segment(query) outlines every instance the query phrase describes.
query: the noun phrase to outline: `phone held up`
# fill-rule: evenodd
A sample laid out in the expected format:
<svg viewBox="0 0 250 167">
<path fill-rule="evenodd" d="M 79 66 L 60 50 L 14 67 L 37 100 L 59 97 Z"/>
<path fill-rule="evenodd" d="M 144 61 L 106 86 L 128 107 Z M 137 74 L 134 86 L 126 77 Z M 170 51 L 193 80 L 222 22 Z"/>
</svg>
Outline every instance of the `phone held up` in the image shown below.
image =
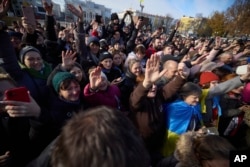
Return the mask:
<svg viewBox="0 0 250 167">
<path fill-rule="evenodd" d="M 33 7 L 31 6 L 22 6 L 22 8 L 23 16 L 27 18 L 28 23 L 33 26 L 36 26 L 36 20 Z"/>
<path fill-rule="evenodd" d="M 5 91 L 5 100 L 12 101 L 28 102 L 30 102 L 30 98 L 29 96 L 28 89 L 24 87 L 19 87 L 15 88 L 9 89 Z"/>
</svg>

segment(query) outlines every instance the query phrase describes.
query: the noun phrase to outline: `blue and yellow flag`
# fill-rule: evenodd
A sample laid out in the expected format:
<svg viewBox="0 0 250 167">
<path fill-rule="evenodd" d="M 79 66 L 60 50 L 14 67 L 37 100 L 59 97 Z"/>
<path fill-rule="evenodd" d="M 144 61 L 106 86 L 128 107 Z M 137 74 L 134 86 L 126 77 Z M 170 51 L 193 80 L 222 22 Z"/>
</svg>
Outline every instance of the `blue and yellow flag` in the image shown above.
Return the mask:
<svg viewBox="0 0 250 167">
<path fill-rule="evenodd" d="M 187 132 L 191 120 L 194 115 L 199 119 L 201 125 L 202 123 L 202 118 L 200 109 L 201 109 L 200 105 L 192 106 L 189 105 L 182 100 L 177 100 L 177 101 L 167 104 L 164 105 L 164 110 L 166 114 L 166 134 L 164 146 L 163 151 L 163 156 L 167 156 L 171 155 L 174 151 L 176 147 L 176 143 L 180 135 L 186 132 Z"/>
</svg>

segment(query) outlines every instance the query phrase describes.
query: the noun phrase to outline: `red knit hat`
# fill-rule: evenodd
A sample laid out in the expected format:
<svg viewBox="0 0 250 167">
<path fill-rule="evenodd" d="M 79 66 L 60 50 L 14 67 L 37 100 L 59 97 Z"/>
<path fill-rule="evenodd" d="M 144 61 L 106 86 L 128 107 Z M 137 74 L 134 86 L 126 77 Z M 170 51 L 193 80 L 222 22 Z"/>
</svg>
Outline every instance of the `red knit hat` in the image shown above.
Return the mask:
<svg viewBox="0 0 250 167">
<path fill-rule="evenodd" d="M 216 74 L 215 74 L 212 72 L 202 72 L 200 76 L 200 85 L 202 85 L 208 83 L 212 81 L 216 81 L 217 80 L 218 82 L 219 78 Z"/>
</svg>

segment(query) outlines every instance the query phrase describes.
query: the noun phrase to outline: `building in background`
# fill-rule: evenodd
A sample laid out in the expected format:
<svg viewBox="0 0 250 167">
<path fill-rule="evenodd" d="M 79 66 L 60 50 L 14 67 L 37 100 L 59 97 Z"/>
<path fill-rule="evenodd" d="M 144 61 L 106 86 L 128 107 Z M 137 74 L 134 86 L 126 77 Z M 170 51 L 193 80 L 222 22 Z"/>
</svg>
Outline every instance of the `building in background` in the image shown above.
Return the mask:
<svg viewBox="0 0 250 167">
<path fill-rule="evenodd" d="M 200 17 L 193 17 L 183 16 L 180 20 L 181 24 L 180 22 L 180 27 L 178 29 L 179 33 L 183 35 L 188 37 L 189 36 L 196 36 L 199 29 L 204 25 L 206 18 Z"/>
<path fill-rule="evenodd" d="M 77 0 L 65 0 L 65 5 L 69 3 L 72 4 L 76 5 L 77 9 L 79 5 L 82 7 L 84 14 L 84 19 L 86 23 L 90 23 L 94 18 L 95 20 L 95 16 L 98 15 L 102 16 L 102 19 L 103 17 L 105 23 L 108 23 L 110 15 L 111 15 L 111 9 L 107 8 L 103 5 L 97 4 L 93 2 L 90 0 L 83 1 Z M 69 10 L 68 11 L 66 5 L 65 8 L 65 21 L 67 22 L 71 22 L 76 21 L 76 19 Z"/>
<path fill-rule="evenodd" d="M 147 23 L 144 28 L 146 27 L 148 29 L 154 30 L 159 27 L 164 27 L 167 33 L 168 32 L 169 32 L 174 20 L 171 16 L 163 16 L 155 15 L 147 13 L 142 13 L 142 12 L 138 10 L 128 9 L 128 10 L 133 12 L 133 18 L 138 18 L 138 16 L 142 16 L 147 20 L 146 23 Z M 118 14 L 119 18 L 122 19 L 126 11 L 124 11 L 119 13 Z M 131 20 L 128 17 L 124 19 L 127 24 L 130 23 Z"/>
<path fill-rule="evenodd" d="M 42 4 L 42 0 L 13 0 L 11 1 L 12 5 L 12 9 L 11 9 L 15 17 L 16 16 L 21 17 L 23 16 L 22 11 L 21 5 L 22 7 L 22 5 L 27 6 L 28 6 L 32 5 L 34 10 L 35 15 L 37 19 L 44 19 L 45 17 L 45 11 Z M 61 18 L 62 14 L 61 12 L 61 8 L 60 4 L 57 4 L 53 2 L 53 12 L 56 19 L 57 19 Z"/>
</svg>

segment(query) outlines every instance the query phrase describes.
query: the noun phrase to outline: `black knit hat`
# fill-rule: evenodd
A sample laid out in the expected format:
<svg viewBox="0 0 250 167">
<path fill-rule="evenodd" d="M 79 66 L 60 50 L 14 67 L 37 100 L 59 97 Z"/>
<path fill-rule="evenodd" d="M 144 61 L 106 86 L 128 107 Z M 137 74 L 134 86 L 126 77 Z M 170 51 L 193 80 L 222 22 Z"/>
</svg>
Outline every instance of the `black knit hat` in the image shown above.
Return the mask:
<svg viewBox="0 0 250 167">
<path fill-rule="evenodd" d="M 119 18 L 117 14 L 118 13 L 112 13 L 111 16 L 111 20 L 115 20 L 118 19 L 119 21 Z"/>
<path fill-rule="evenodd" d="M 107 51 L 102 53 L 101 53 L 99 58 L 99 62 L 103 61 L 103 60 L 108 58 L 113 59 L 112 55 L 108 52 Z"/>
<path fill-rule="evenodd" d="M 87 45 L 88 46 L 92 43 L 96 44 L 96 45 L 100 46 L 99 40 L 100 39 L 94 36 L 90 36 L 89 38 L 88 36 Z"/>
<path fill-rule="evenodd" d="M 40 51 L 34 47 L 32 46 L 24 46 L 26 47 L 22 48 L 19 54 L 19 61 L 22 63 L 24 63 L 24 58 L 27 53 L 31 51 L 33 51 L 37 52 L 41 55 Z"/>
</svg>

